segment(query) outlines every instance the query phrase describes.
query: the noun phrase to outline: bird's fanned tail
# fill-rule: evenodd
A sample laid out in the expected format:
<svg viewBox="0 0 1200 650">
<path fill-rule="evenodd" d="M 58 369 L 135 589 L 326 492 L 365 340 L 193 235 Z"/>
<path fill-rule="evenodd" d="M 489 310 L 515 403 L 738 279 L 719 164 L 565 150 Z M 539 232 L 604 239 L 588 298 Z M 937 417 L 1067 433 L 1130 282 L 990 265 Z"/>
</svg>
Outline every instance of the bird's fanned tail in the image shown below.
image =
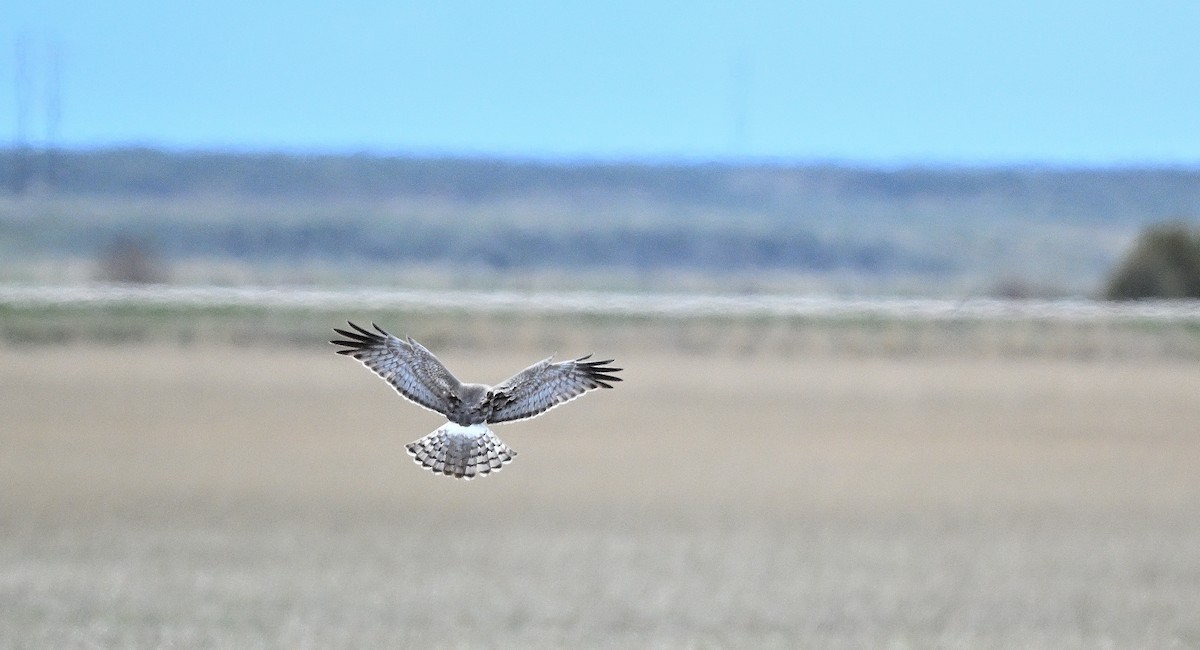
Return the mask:
<svg viewBox="0 0 1200 650">
<path fill-rule="evenodd" d="M 484 425 L 465 426 L 452 423 L 447 423 L 428 435 L 407 445 L 406 449 L 416 462 L 433 472 L 467 480 L 500 470 L 504 464 L 512 461 L 517 454 Z"/>
</svg>

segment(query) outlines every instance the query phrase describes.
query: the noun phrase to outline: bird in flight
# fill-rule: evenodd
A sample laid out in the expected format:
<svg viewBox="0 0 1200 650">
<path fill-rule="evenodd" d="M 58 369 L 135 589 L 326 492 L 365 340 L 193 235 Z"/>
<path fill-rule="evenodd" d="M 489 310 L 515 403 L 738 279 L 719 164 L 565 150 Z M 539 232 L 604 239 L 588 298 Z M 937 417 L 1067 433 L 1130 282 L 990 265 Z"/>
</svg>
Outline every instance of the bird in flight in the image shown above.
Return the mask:
<svg viewBox="0 0 1200 650">
<path fill-rule="evenodd" d="M 554 363 L 551 357 L 530 366 L 496 386 L 461 382 L 428 350 L 409 336 L 402 340 L 373 324 L 374 332 L 348 321 L 349 329 L 334 328 L 334 332 L 346 338 L 329 342 L 343 347 L 336 352 L 353 357 L 392 385 L 401 395 L 417 405 L 444 415 L 449 421 L 429 434 L 407 445 L 406 449 L 418 464 L 436 473 L 468 480 L 500 469 L 517 455 L 486 425 L 529 419 L 597 388 L 609 388 L 622 379 L 613 374 L 623 369 L 609 366 L 613 360 L 589 361 L 591 355 Z"/>
</svg>

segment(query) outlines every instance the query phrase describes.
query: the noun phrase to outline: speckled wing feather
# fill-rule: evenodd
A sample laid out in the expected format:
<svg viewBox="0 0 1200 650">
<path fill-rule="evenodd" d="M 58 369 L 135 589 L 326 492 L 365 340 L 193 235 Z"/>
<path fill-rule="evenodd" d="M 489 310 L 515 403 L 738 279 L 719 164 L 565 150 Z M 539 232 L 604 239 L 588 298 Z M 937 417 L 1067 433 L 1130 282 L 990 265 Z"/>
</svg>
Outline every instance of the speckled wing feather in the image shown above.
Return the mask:
<svg viewBox="0 0 1200 650">
<path fill-rule="evenodd" d="M 389 383 L 404 397 L 421 406 L 444 415 L 448 414 L 457 398 L 456 391 L 461 384 L 432 353 L 410 338 L 402 340 L 373 325 L 377 332 L 371 332 L 349 321 L 352 330 L 334 329 L 346 340 L 332 340 L 332 344 L 344 346 L 338 353 L 356 358 Z"/>
<path fill-rule="evenodd" d="M 506 422 L 534 417 L 553 407 L 578 397 L 590 390 L 598 388 L 612 388 L 611 382 L 622 381 L 612 373 L 622 370 L 606 365 L 612 363 L 612 359 L 600 361 L 587 361 L 591 354 L 577 359 L 554 363 L 549 358 L 531 366 L 492 389 L 492 412 L 487 421 L 491 423 Z"/>
</svg>

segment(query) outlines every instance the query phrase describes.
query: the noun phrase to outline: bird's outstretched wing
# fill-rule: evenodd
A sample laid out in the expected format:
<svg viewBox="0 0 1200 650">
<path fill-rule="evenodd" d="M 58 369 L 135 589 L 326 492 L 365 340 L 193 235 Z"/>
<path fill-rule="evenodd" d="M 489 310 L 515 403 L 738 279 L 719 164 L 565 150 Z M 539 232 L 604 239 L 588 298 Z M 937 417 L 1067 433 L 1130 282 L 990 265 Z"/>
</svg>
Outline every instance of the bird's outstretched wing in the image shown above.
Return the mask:
<svg viewBox="0 0 1200 650">
<path fill-rule="evenodd" d="M 577 359 L 554 363 L 549 358 L 531 366 L 492 389 L 491 394 L 492 411 L 488 423 L 498 423 L 531 418 L 596 388 L 612 388 L 611 382 L 622 381 L 613 374 L 623 369 L 607 366 L 614 360 L 587 361 L 591 354 Z"/>
<path fill-rule="evenodd" d="M 346 340 L 333 340 L 329 342 L 345 347 L 336 351 L 357 359 L 389 383 L 403 396 L 416 404 L 444 415 L 448 414 L 457 399 L 456 391 L 462 385 L 432 353 L 412 339 L 402 340 L 390 334 L 373 324 L 376 332 L 369 331 L 351 322 L 347 322 L 353 331 L 334 328 Z"/>
</svg>

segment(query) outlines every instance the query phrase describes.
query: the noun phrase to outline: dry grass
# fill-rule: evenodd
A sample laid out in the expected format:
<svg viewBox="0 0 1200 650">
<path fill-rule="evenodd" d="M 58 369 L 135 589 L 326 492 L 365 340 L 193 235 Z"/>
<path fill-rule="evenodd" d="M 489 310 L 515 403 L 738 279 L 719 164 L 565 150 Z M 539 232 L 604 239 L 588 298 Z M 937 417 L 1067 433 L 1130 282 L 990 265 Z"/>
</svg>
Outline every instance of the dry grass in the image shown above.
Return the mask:
<svg viewBox="0 0 1200 650">
<path fill-rule="evenodd" d="M 497 429 L 521 455 L 499 475 L 464 484 L 423 472 L 404 455 L 403 445 L 438 426 L 437 417 L 401 401 L 369 373 L 328 350 L 78 346 L 0 348 L 0 644 L 16 647 L 566 647 L 597 646 L 1170 648 L 1200 646 L 1200 398 L 1200 369 L 1193 362 L 921 358 L 775 358 L 615 352 L 628 370 L 625 384 L 533 421 Z M 497 381 L 538 356 L 516 350 L 481 360 L 453 350 L 444 359 L 467 378 Z"/>
</svg>

